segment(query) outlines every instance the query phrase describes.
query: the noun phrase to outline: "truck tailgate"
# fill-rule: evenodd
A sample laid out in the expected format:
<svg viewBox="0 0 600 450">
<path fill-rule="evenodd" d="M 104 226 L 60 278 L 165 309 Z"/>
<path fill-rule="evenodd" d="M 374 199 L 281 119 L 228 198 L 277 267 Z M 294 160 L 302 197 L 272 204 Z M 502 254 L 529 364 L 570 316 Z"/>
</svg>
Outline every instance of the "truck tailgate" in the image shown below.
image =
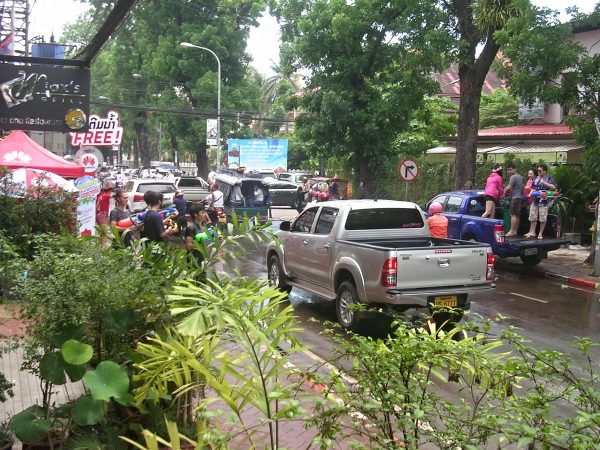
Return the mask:
<svg viewBox="0 0 600 450">
<path fill-rule="evenodd" d="M 467 246 L 466 248 L 454 247 L 433 247 L 425 249 L 397 249 L 397 288 L 400 289 L 479 285 L 486 282 L 487 260 L 487 247 Z"/>
</svg>

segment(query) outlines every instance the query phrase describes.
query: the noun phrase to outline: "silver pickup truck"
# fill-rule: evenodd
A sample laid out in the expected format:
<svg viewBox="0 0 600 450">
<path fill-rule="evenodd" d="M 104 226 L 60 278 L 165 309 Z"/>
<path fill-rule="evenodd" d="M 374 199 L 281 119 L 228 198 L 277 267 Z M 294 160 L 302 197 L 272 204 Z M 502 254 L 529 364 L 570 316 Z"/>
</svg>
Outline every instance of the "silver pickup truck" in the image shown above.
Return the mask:
<svg viewBox="0 0 600 450">
<path fill-rule="evenodd" d="M 285 221 L 281 223 L 278 239 L 268 244 L 266 256 L 269 284 L 288 291 L 293 287 L 298 287 L 335 302 L 337 318 L 343 327 L 350 330 L 356 329 L 361 319 L 371 315 L 356 311 L 352 304 L 359 302 L 381 307 L 391 307 L 400 312 L 410 321 L 418 321 L 431 316 L 435 306 L 467 310 L 474 296 L 488 294 L 494 286 L 494 258 L 489 245 L 458 240 L 431 237 L 426 220 L 419 206 L 413 203 L 387 200 L 351 200 L 325 202 L 308 206 L 293 222 Z M 432 317 L 437 321 L 450 316 L 442 313 Z"/>
</svg>

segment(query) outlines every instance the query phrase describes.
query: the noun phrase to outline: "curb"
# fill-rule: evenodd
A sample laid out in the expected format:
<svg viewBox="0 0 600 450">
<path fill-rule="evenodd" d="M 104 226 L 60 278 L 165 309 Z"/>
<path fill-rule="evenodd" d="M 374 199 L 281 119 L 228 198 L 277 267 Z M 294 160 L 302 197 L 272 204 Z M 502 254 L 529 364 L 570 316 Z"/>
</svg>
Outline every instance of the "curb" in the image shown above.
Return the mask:
<svg viewBox="0 0 600 450">
<path fill-rule="evenodd" d="M 569 285 L 589 287 L 594 289 L 598 289 L 600 287 L 600 283 L 580 278 L 573 277 L 569 277 L 551 272 L 546 272 L 546 277 L 561 279 L 565 281 Z"/>
<path fill-rule="evenodd" d="M 551 278 L 560 280 L 568 285 L 588 287 L 594 289 L 600 289 L 600 282 L 596 282 L 591 280 L 576 277 L 572 277 L 545 270 L 540 268 L 532 268 L 527 273 L 540 278 Z M 496 265 L 508 271 L 519 273 L 523 273 L 522 268 L 516 267 L 508 263 L 501 263 L 499 260 Z"/>
</svg>

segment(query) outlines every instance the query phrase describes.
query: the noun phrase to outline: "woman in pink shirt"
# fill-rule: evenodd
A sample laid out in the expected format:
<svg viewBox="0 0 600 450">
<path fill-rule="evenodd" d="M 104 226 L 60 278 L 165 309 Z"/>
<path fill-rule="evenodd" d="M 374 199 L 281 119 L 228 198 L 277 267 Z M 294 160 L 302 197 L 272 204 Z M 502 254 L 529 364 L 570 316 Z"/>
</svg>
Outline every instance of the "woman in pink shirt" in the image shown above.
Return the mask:
<svg viewBox="0 0 600 450">
<path fill-rule="evenodd" d="M 492 171 L 486 180 L 486 184 L 484 192 L 484 196 L 486 203 L 486 209 L 484 213 L 481 217 L 486 218 L 486 217 L 495 218 L 495 211 L 496 205 L 502 195 L 504 190 L 502 176 L 502 166 L 499 164 L 495 164 Z"/>
<path fill-rule="evenodd" d="M 527 202 L 528 204 L 532 204 L 533 198 L 529 196 L 532 191 L 533 182 L 537 176 L 537 169 L 533 169 L 528 171 L 528 178 L 526 183 L 524 187 L 524 197 L 528 197 Z"/>
</svg>

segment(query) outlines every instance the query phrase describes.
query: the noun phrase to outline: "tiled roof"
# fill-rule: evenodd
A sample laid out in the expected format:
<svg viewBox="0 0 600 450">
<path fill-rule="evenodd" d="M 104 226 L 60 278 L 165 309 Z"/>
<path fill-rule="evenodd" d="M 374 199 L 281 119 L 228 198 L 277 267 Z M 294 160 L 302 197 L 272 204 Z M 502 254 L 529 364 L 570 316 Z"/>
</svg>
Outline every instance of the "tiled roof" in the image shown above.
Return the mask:
<svg viewBox="0 0 600 450">
<path fill-rule="evenodd" d="M 440 92 L 438 95 L 453 97 L 460 97 L 460 84 L 457 64 L 454 64 L 439 74 L 433 74 L 434 79 L 440 83 Z M 500 79 L 496 73 L 491 68 L 487 75 L 482 88 L 482 93 L 488 94 L 497 89 L 505 89 L 506 87 L 504 80 Z"/>
<path fill-rule="evenodd" d="M 488 129 L 479 131 L 478 135 L 480 138 L 503 137 L 540 137 L 563 138 L 572 138 L 572 131 L 566 124 L 541 124 L 539 125 L 519 125 L 511 127 Z"/>
</svg>

